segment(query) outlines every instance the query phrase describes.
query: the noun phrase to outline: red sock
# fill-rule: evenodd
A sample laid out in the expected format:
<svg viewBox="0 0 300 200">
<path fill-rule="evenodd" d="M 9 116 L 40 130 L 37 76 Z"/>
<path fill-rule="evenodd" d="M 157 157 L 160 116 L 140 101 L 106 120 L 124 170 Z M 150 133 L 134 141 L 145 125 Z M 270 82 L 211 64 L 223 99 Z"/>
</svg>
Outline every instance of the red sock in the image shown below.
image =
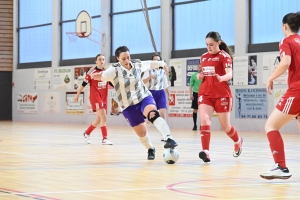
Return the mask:
<svg viewBox="0 0 300 200">
<path fill-rule="evenodd" d="M 100 127 L 102 133 L 103 139 L 107 139 L 107 127 L 105 126 L 101 126 L 103 127 Z"/>
<path fill-rule="evenodd" d="M 210 140 L 211 133 L 210 132 L 210 126 L 206 125 L 202 126 L 201 127 L 200 134 L 201 138 L 202 148 L 204 150 L 209 150 Z"/>
<path fill-rule="evenodd" d="M 284 145 L 283 140 L 279 131 L 275 130 L 268 132 L 267 135 L 270 145 L 270 150 L 271 148 L 272 153 L 275 163 L 278 163 L 279 166 L 283 168 L 286 168 L 285 157 Z"/>
<path fill-rule="evenodd" d="M 96 128 L 92 125 L 91 124 L 85 132 L 87 135 L 91 135 L 89 134 Z"/>
<path fill-rule="evenodd" d="M 227 133 L 226 133 L 234 142 L 238 142 L 239 138 L 239 136 L 234 126 L 231 126 L 231 128 L 229 132 Z"/>
</svg>

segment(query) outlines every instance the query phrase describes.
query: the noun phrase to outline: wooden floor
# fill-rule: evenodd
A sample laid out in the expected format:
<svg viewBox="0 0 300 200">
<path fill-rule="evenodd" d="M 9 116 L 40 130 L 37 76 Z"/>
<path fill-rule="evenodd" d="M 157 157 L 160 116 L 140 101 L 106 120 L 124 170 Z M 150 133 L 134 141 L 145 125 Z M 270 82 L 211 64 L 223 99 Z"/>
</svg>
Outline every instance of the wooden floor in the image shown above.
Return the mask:
<svg viewBox="0 0 300 200">
<path fill-rule="evenodd" d="M 173 165 L 166 164 L 162 159 L 163 145 L 160 141 L 161 136 L 154 127 L 150 127 L 150 136 L 157 151 L 155 161 L 147 161 L 147 151 L 141 144 L 131 128 L 127 127 L 109 127 L 109 139 L 115 144 L 111 146 L 101 146 L 101 136 L 99 128 L 95 129 L 91 137 L 92 145 L 84 144 L 82 133 L 88 125 L 39 124 L 12 122 L 0 122 L 0 200 L 23 199 L 57 200 L 130 199 L 149 199 L 153 200 L 166 199 L 256 199 L 266 200 L 273 199 L 300 199 L 300 135 L 295 133 L 283 135 L 285 141 L 287 164 L 293 175 L 289 180 L 278 180 L 268 181 L 260 178 L 259 173 L 266 171 L 273 162 L 266 137 L 264 133 L 241 132 L 244 142 L 243 151 L 240 157 L 236 158 L 232 157 L 233 144 L 226 134 L 213 130 L 211 144 L 211 163 L 205 164 L 197 157 L 201 147 L 199 136 L 199 131 L 184 130 L 176 129 L 172 130 L 174 137 L 179 144 L 178 149 L 180 156 L 178 162 Z"/>
</svg>

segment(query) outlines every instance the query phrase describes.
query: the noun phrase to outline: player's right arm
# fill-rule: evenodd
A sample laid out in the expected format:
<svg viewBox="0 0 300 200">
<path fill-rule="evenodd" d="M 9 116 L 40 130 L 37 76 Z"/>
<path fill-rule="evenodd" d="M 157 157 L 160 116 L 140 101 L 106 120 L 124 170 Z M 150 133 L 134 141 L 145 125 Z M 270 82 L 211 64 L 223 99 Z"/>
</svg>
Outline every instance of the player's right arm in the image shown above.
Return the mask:
<svg viewBox="0 0 300 200">
<path fill-rule="evenodd" d="M 109 68 L 104 71 L 102 71 L 98 73 L 94 73 L 92 76 L 93 79 L 98 80 L 109 82 L 113 82 L 113 81 L 116 76 L 116 74 L 115 67 L 111 66 Z"/>
<path fill-rule="evenodd" d="M 79 96 L 82 91 L 87 84 L 91 81 L 91 77 L 90 74 L 86 74 L 84 81 L 83 81 L 81 86 L 78 88 L 77 93 L 74 98 L 74 102 L 78 102 Z"/>
</svg>

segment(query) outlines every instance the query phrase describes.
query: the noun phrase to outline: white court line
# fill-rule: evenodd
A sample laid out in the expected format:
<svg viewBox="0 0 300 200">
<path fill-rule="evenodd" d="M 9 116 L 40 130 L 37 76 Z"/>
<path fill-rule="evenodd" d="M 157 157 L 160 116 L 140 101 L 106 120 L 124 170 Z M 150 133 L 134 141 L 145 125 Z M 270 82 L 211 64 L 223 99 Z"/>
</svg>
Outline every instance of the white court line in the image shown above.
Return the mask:
<svg viewBox="0 0 300 200">
<path fill-rule="evenodd" d="M 59 194 L 78 193 L 88 193 L 105 192 L 109 192 L 128 191 L 138 191 L 157 190 L 168 190 L 167 187 L 161 187 L 159 188 L 142 188 L 122 189 L 100 190 L 80 190 L 62 191 L 56 192 L 52 191 L 48 192 L 34 192 L 14 193 L 0 193 L 0 196 L 23 195 L 29 195 L 33 194 L 37 195 L 52 194 Z M 226 187 L 230 187 L 230 188 L 234 187 L 238 188 L 238 187 L 242 188 L 247 187 L 252 187 L 265 185 L 267 184 L 264 183 L 260 184 L 245 184 L 227 185 L 221 184 L 223 185 L 215 186 L 204 186 L 184 187 L 172 187 L 172 189 L 185 189 L 204 188 L 218 188 L 222 187 L 222 188 Z M 300 183 L 286 183 L 282 182 L 284 183 L 272 183 L 279 186 L 282 185 L 296 185 L 294 186 L 300 185 Z M 270 199 L 270 197 L 265 197 L 267 198 L 241 198 L 244 199 Z M 285 198 L 300 198 L 300 194 L 299 196 L 285 196 Z M 274 198 L 283 198 L 281 197 L 271 197 Z M 235 198 L 238 199 L 242 199 L 240 198 Z M 270 183 L 269 186 L 271 185 Z"/>
</svg>

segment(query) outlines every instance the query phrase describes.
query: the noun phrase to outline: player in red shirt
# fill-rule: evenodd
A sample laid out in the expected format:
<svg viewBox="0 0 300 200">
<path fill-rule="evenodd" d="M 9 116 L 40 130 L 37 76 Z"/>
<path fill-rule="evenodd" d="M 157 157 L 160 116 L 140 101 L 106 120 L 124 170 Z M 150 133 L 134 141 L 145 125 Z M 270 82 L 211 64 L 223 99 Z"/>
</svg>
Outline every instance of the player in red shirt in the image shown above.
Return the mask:
<svg viewBox="0 0 300 200">
<path fill-rule="evenodd" d="M 236 131 L 235 127 L 230 124 L 230 112 L 232 109 L 232 96 L 230 88 L 227 81 L 232 78 L 232 52 L 222 39 L 218 32 L 209 32 L 206 36 L 206 43 L 208 52 L 203 54 L 200 59 L 201 63 L 202 72 L 197 75 L 198 79 L 203 81 L 199 89 L 198 96 L 198 100 L 201 122 L 201 127 L 200 131 L 202 146 L 203 150 L 199 153 L 199 157 L 205 162 L 210 162 L 209 150 L 211 131 L 210 133 L 211 118 L 214 111 L 216 111 L 222 128 L 234 142 L 234 147 L 233 156 L 238 157 L 241 153 L 243 140 Z"/>
<path fill-rule="evenodd" d="M 300 114 L 300 37 L 298 33 L 300 26 L 300 12 L 295 13 L 290 13 L 284 16 L 282 22 L 282 30 L 285 37 L 281 40 L 279 45 L 280 53 L 280 62 L 268 80 L 266 87 L 270 95 L 273 88 L 273 81 L 288 70 L 288 88 L 286 92 L 277 104 L 275 108 L 269 117 L 265 125 L 265 129 L 270 144 L 270 148 L 272 153 L 275 164 L 270 170 L 265 173 L 260 174 L 261 177 L 267 179 L 289 179 L 292 175 L 289 171 L 286 165 L 285 153 L 283 140 L 279 131 L 283 126 Z"/>
<path fill-rule="evenodd" d="M 74 101 L 77 102 L 80 94 L 84 88 L 87 84 L 90 84 L 90 97 L 89 97 L 93 112 L 96 112 L 96 118 L 84 133 L 83 133 L 86 143 L 90 144 L 90 135 L 92 131 L 96 128 L 99 123 L 103 139 L 102 140 L 102 144 L 105 145 L 112 145 L 113 143 L 107 139 L 106 115 L 107 103 L 108 86 L 108 82 L 105 82 L 97 80 L 91 78 L 91 74 L 97 73 L 106 70 L 104 69 L 105 57 L 99 53 L 96 57 L 96 61 L 95 61 L 97 65 L 96 67 L 90 69 L 86 75 L 84 80 L 81 86 L 80 86 L 76 95 L 74 98 Z"/>
</svg>

